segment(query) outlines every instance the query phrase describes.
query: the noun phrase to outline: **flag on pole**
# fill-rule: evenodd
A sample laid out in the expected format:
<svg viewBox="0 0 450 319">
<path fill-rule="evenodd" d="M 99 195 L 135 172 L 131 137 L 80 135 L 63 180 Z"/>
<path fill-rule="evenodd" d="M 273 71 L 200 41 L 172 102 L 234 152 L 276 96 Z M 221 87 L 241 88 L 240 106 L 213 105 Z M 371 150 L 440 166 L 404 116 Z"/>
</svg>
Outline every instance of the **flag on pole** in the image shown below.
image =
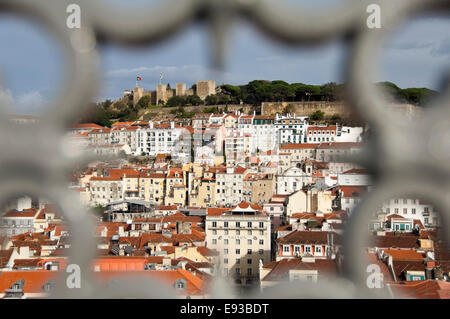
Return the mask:
<svg viewBox="0 0 450 319">
<path fill-rule="evenodd" d="M 137 79 L 137 81 L 141 81 L 142 79 L 142 78 L 138 76 Z"/>
</svg>

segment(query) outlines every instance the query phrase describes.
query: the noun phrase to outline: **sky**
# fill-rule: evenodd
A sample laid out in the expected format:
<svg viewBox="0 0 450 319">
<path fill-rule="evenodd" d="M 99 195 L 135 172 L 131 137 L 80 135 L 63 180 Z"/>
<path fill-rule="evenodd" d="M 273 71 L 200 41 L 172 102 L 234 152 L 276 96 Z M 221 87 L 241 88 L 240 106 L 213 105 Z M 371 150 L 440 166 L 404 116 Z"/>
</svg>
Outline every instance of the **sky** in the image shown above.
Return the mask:
<svg viewBox="0 0 450 319">
<path fill-rule="evenodd" d="M 234 23 L 230 29 L 228 53 L 226 57 L 225 68 L 221 74 L 213 73 L 210 64 L 209 34 L 204 25 L 191 25 L 180 33 L 157 46 L 140 49 L 125 48 L 112 44 L 99 48 L 101 63 L 100 75 L 102 82 L 96 100 L 113 99 L 120 97 L 125 89 L 133 89 L 137 75 L 143 79 L 139 84 L 147 90 L 153 90 L 158 83 L 160 72 L 164 74 L 163 83 L 170 83 L 173 88 L 176 83 L 185 83 L 189 87 L 198 80 L 214 79 L 216 83 L 245 84 L 253 79 L 282 80 L 290 83 L 299 82 L 314 84 L 321 84 L 332 81 L 338 82 L 342 81 L 342 66 L 346 56 L 346 47 L 336 40 L 314 48 L 302 47 L 288 47 L 268 38 L 251 25 L 242 21 Z M 64 76 L 64 58 L 56 42 L 43 28 L 20 17 L 0 15 L 0 40 L 2 44 L 0 52 L 0 100 L 16 104 L 14 113 L 29 114 L 36 114 L 42 109 L 55 93 Z M 379 63 L 381 69 L 379 81 L 391 81 L 403 88 L 410 87 L 426 87 L 438 89 L 443 70 L 450 70 L 450 23 L 448 19 L 437 17 L 428 17 L 409 22 L 396 31 L 386 45 Z M 315 10 L 327 5 L 337 4 L 340 0 L 318 0 L 306 3 Z M 142 4 L 144 0 L 127 0 L 128 5 L 134 1 L 137 5 Z M 108 0 L 122 6 L 124 0 Z M 289 0 L 304 4 L 306 0 Z"/>
</svg>

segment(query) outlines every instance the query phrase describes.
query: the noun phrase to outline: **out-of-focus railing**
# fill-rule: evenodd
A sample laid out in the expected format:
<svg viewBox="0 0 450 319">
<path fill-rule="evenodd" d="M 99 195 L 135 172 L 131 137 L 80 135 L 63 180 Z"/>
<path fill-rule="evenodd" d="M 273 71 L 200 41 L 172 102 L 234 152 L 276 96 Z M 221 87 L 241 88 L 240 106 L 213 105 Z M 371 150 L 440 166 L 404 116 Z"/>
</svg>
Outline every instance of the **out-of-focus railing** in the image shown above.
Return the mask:
<svg viewBox="0 0 450 319">
<path fill-rule="evenodd" d="M 99 86 L 99 56 L 96 49 L 105 41 L 123 45 L 157 44 L 161 40 L 183 30 L 185 26 L 196 21 L 204 21 L 211 32 L 213 66 L 220 68 L 226 56 L 228 28 L 237 16 L 242 16 L 275 40 L 294 45 L 313 45 L 336 39 L 344 40 L 349 50 L 345 70 L 350 105 L 371 127 L 373 134 L 363 155 L 352 159 L 370 169 L 375 177 L 374 190 L 363 199 L 350 218 L 344 233 L 344 278 L 333 282 L 281 287 L 262 297 L 289 298 L 331 298 L 390 297 L 386 289 L 369 289 L 366 284 L 367 274 L 362 252 L 367 243 L 367 225 L 371 213 L 385 200 L 405 193 L 429 200 L 441 214 L 445 239 L 450 243 L 447 230 L 450 220 L 450 149 L 436 149 L 435 145 L 442 143 L 450 126 L 450 99 L 448 87 L 433 107 L 427 108 L 422 117 L 412 122 L 386 113 L 386 102 L 373 86 L 371 78 L 378 68 L 375 63 L 385 38 L 390 35 L 396 26 L 421 14 L 448 11 L 450 7 L 449 0 L 367 0 L 344 1 L 338 6 L 319 12 L 306 11 L 278 0 L 166 0 L 157 5 L 137 9 L 120 7 L 103 0 L 0 0 L 0 11 L 22 14 L 41 23 L 55 36 L 65 53 L 66 77 L 58 95 L 40 116 L 40 124 L 17 127 L 7 121 L 5 105 L 0 106 L 0 206 L 14 195 L 27 194 L 45 197 L 57 204 L 71 224 L 72 239 L 70 263 L 80 265 L 81 269 L 88 269 L 95 254 L 93 226 L 80 205 L 78 197 L 66 190 L 65 176 L 74 167 L 93 160 L 69 149 L 64 138 L 65 129 L 82 113 L 93 99 Z M 137 278 L 135 283 L 127 285 L 117 282 L 105 289 L 96 285 L 91 273 L 83 272 L 80 289 L 67 289 L 63 275 L 51 297 L 72 298 L 126 297 L 151 298 L 172 297 L 164 288 Z M 81 9 L 81 28 L 71 29 L 67 26 L 67 7 L 75 2 Z M 381 9 L 381 29 L 367 27 L 367 6 L 377 3 Z M 235 297 L 226 283 L 218 280 L 211 297 Z"/>
</svg>

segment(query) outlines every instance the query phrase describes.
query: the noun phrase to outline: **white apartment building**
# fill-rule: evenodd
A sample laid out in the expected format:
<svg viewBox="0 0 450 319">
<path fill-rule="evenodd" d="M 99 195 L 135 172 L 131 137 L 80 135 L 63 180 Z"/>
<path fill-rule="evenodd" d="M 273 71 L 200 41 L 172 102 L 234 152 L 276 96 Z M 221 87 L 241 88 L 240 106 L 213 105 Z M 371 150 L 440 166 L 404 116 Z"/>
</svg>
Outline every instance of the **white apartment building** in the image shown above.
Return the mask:
<svg viewBox="0 0 450 319">
<path fill-rule="evenodd" d="M 253 121 L 254 129 L 254 134 L 252 134 L 253 138 L 254 148 L 260 151 L 265 152 L 269 150 L 273 150 L 278 146 L 277 142 L 276 131 L 274 123 L 274 116 L 255 116 Z"/>
<path fill-rule="evenodd" d="M 312 174 L 308 174 L 304 172 L 301 168 L 295 167 L 291 167 L 285 171 L 281 174 L 277 176 L 277 194 L 286 195 L 302 189 L 303 186 L 307 185 L 312 183 Z"/>
<path fill-rule="evenodd" d="M 337 138 L 338 132 L 338 126 L 336 125 L 317 125 L 311 126 L 311 125 L 307 128 L 306 133 L 306 142 L 309 143 L 335 142 Z"/>
<path fill-rule="evenodd" d="M 139 128 L 136 126 L 125 126 L 123 127 L 116 127 L 111 129 L 110 133 L 111 137 L 110 140 L 111 144 L 126 145 L 127 145 L 131 148 L 129 148 L 129 153 L 126 154 L 136 153 L 136 130 Z"/>
<path fill-rule="evenodd" d="M 305 142 L 308 125 L 308 117 L 304 116 L 296 116 L 295 113 L 292 117 L 290 114 L 284 115 L 276 114 L 275 121 L 275 129 L 277 133 L 277 140 L 278 144 L 301 143 Z"/>
<path fill-rule="evenodd" d="M 225 138 L 225 148 L 226 166 L 233 166 L 239 164 L 244 164 L 245 160 L 245 157 L 250 155 L 246 153 L 246 149 L 248 149 L 248 142 L 249 138 L 245 139 L 245 136 L 240 134 L 240 133 L 235 131 L 228 134 Z M 246 139 L 247 141 L 247 148 L 246 145 Z"/>
<path fill-rule="evenodd" d="M 171 154 L 175 158 L 186 162 L 190 156 L 190 133 L 184 128 L 174 123 L 174 122 L 161 124 L 149 122 L 149 126 L 141 128 L 136 130 L 136 155 L 144 154 L 148 156 L 155 156 L 158 154 Z"/>
<path fill-rule="evenodd" d="M 226 172 L 217 172 L 216 177 L 216 205 L 220 206 L 223 205 L 236 205 L 242 201 L 243 201 L 244 179 L 245 175 L 250 171 L 245 168 L 240 166 L 234 167 L 236 168 L 230 167 L 227 168 Z"/>
<path fill-rule="evenodd" d="M 32 206 L 32 199 L 27 196 L 17 199 L 17 204 L 15 209 L 10 210 L 3 214 L 0 214 L 0 236 L 11 236 L 25 233 L 30 232 L 34 232 L 34 222 L 39 213 L 38 209 Z"/>
<path fill-rule="evenodd" d="M 338 135 L 336 138 L 336 142 L 362 142 L 363 135 L 364 129 L 363 127 L 354 127 L 342 126 L 340 133 L 340 135 L 338 131 Z"/>
<path fill-rule="evenodd" d="M 122 178 L 121 176 L 101 177 L 94 176 L 90 180 L 90 188 L 89 186 L 90 193 L 88 206 L 94 207 L 98 205 L 105 206 L 111 202 L 118 201 L 124 199 L 124 188 Z"/>
<path fill-rule="evenodd" d="M 342 161 L 342 157 L 349 156 L 353 154 L 357 154 L 362 151 L 363 145 L 362 143 L 350 142 L 336 142 L 332 143 L 324 143 L 318 144 L 315 155 L 316 157 L 315 159 L 319 161 L 326 162 L 338 161 Z"/>
<path fill-rule="evenodd" d="M 264 116 L 248 115 L 240 114 L 238 117 L 235 130 L 239 132 L 244 136 L 249 136 L 250 138 L 248 148 L 252 154 L 258 151 L 262 152 L 266 152 L 277 148 L 277 140 L 276 129 L 274 123 L 274 117 L 268 116 Z"/>
<path fill-rule="evenodd" d="M 371 185 L 371 177 L 367 170 L 365 169 L 361 169 L 353 168 L 337 175 L 337 184 L 343 186 L 366 186 Z"/>
<path fill-rule="evenodd" d="M 364 127 L 356 127 L 342 126 L 336 125 L 313 125 L 308 126 L 306 134 L 306 138 L 305 142 L 310 143 L 319 143 L 342 142 L 348 142 L 357 143 L 362 142 Z"/>
<path fill-rule="evenodd" d="M 383 203 L 381 210 L 386 215 L 396 214 L 408 219 L 416 219 L 420 220 L 425 227 L 434 227 L 440 225 L 440 221 L 439 214 L 436 212 L 431 204 L 425 201 L 419 199 L 405 198 L 395 198 Z"/>
<path fill-rule="evenodd" d="M 206 243 L 207 247 L 218 251 L 220 255 L 219 270 L 223 276 L 233 278 L 236 285 L 250 285 L 259 281 L 259 265 L 261 261 L 264 264 L 270 261 L 271 249 L 271 223 L 269 215 L 262 212 L 261 207 L 245 202 L 243 202 L 232 209 L 226 211 L 215 209 L 208 209 L 208 213 L 205 224 L 206 238 Z"/>
</svg>

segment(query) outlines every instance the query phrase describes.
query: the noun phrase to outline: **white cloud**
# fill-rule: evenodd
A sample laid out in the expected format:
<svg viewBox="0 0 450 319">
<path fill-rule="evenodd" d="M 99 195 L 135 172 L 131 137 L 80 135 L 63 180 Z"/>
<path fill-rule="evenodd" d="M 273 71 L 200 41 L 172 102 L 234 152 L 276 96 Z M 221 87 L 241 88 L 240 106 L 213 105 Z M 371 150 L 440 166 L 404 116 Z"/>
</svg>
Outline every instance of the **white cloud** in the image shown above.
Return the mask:
<svg viewBox="0 0 450 319">
<path fill-rule="evenodd" d="M 35 90 L 21 94 L 16 97 L 13 96 L 10 89 L 0 87 L 0 104 L 7 109 L 9 109 L 10 113 L 24 114 L 28 114 L 33 115 L 39 113 L 45 106 L 48 101 L 41 93 L 40 91 Z"/>
<path fill-rule="evenodd" d="M 46 101 L 46 100 L 39 91 L 35 90 L 23 94 L 18 96 L 17 99 L 17 104 L 22 107 L 24 107 L 30 109 L 41 109 Z"/>
</svg>

